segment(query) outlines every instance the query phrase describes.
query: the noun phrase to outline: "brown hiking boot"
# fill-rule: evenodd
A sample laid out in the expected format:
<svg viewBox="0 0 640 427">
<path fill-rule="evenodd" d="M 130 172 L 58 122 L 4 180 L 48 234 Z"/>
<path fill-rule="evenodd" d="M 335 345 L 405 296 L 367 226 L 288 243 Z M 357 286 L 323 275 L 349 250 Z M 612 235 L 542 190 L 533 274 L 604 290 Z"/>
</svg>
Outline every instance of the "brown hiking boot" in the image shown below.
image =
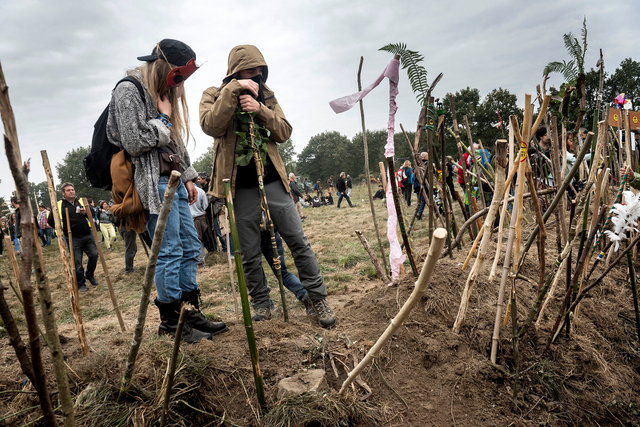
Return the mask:
<svg viewBox="0 0 640 427">
<path fill-rule="evenodd" d="M 313 302 L 307 294 L 304 299 L 300 300 L 304 304 L 306 311 L 306 315 L 310 317 L 316 315 L 313 305 Z"/>
<path fill-rule="evenodd" d="M 328 329 L 335 327 L 336 320 L 335 315 L 332 310 L 325 298 L 316 300 L 312 300 L 313 308 L 318 318 L 318 321 L 321 326 Z"/>
<path fill-rule="evenodd" d="M 271 317 L 271 311 L 270 307 L 266 306 L 268 307 L 260 307 L 254 308 L 254 314 L 252 318 L 253 321 L 260 321 L 269 320 Z"/>
</svg>

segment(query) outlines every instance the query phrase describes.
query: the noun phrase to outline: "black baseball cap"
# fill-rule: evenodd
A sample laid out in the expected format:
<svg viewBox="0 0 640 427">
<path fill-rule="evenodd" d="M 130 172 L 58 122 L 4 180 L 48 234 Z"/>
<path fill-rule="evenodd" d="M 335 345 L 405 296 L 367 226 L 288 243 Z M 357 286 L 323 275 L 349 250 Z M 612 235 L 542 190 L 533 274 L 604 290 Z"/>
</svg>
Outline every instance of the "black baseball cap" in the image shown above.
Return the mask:
<svg viewBox="0 0 640 427">
<path fill-rule="evenodd" d="M 186 44 L 180 41 L 173 39 L 164 39 L 157 43 L 154 47 L 150 55 L 137 57 L 137 59 L 141 61 L 152 62 L 158 59 L 162 59 L 171 64 L 179 67 L 184 66 L 192 59 L 195 61 L 196 55 L 194 51 Z"/>
</svg>

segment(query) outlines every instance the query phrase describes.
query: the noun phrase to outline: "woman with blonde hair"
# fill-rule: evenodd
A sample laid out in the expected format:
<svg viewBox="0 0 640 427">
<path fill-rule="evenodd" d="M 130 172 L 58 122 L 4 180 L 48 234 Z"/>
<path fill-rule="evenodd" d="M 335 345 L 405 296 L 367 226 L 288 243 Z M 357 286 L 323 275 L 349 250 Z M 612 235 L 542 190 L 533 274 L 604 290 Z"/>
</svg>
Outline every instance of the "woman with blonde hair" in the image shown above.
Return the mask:
<svg viewBox="0 0 640 427">
<path fill-rule="evenodd" d="M 135 84 L 126 80 L 117 85 L 112 94 L 107 125 L 107 136 L 112 143 L 125 149 L 130 156 L 134 167 L 134 183 L 144 209 L 148 213 L 147 230 L 153 237 L 161 205 L 171 172 L 175 169 L 181 173 L 181 180 L 174 196 L 158 256 L 155 277 L 157 296 L 155 303 L 159 310 L 161 322 L 157 333 L 175 336 L 182 301 L 191 303 L 197 310 L 189 315 L 183 338 L 186 342 L 196 342 L 227 330 L 224 322 L 210 322 L 199 310 L 199 288 L 196 280 L 197 258 L 200 251 L 200 245 L 188 205 L 196 201 L 197 193 L 192 180 L 199 176 L 191 164 L 185 144 L 189 137 L 188 111 L 184 93 L 184 81 L 197 70 L 195 52 L 183 42 L 171 39 L 164 39 L 154 46 L 150 55 L 138 57 L 144 64 L 128 72 L 145 89 L 143 100 Z"/>
</svg>

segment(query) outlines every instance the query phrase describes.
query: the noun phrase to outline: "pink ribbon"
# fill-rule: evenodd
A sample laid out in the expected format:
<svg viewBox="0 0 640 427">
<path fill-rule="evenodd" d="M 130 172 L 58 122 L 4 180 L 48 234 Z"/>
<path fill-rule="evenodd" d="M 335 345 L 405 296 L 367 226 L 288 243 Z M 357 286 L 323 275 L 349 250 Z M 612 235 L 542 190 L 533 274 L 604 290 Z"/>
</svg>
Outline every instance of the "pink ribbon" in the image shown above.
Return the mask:
<svg viewBox="0 0 640 427">
<path fill-rule="evenodd" d="M 376 87 L 377 87 L 386 76 L 389 80 L 389 114 L 387 127 L 388 133 L 387 142 L 385 146 L 385 157 L 394 157 L 394 142 L 395 116 L 397 109 L 397 105 L 395 99 L 398 93 L 399 69 L 400 61 L 394 58 L 389 63 L 381 75 L 375 81 L 362 91 L 343 97 L 335 99 L 329 103 L 335 113 L 341 113 L 350 109 Z M 388 213 L 387 228 L 387 235 L 390 245 L 390 250 L 389 259 L 391 267 L 392 277 L 392 284 L 397 282 L 400 271 L 400 267 L 406 258 L 402 251 L 396 232 L 397 224 L 397 217 L 392 192 L 391 179 L 395 179 L 394 171 L 387 170 L 387 175 L 388 179 L 386 196 Z"/>
</svg>

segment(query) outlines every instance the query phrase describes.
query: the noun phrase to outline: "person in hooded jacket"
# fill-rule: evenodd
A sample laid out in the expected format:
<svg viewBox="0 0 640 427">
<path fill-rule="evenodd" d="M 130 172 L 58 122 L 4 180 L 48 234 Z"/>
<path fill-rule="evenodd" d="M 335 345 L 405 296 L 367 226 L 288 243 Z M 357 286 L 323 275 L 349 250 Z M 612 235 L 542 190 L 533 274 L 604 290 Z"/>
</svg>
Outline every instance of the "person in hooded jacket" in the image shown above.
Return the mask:
<svg viewBox="0 0 640 427">
<path fill-rule="evenodd" d="M 291 251 L 302 284 L 307 291 L 320 325 L 327 328 L 333 327 L 336 321 L 335 316 L 326 299 L 327 290 L 314 253 L 303 231 L 299 215 L 289 194 L 290 190 L 284 164 L 277 150 L 277 144 L 286 142 L 290 137 L 292 129 L 277 101 L 273 91 L 267 86 L 268 68 L 263 56 L 256 46 L 240 45 L 231 49 L 228 60 L 228 69 L 221 86 L 208 88 L 203 94 L 200 105 L 199 117 L 202 130 L 214 138 L 213 169 L 209 194 L 216 197 L 225 198 L 223 179 L 230 179 L 245 274 L 254 312 L 253 319 L 257 321 L 271 319 L 271 302 L 266 278 L 262 266 L 261 246 L 254 243 L 260 240 L 260 224 L 262 220 L 261 201 L 255 164 L 253 159 L 245 166 L 238 165 L 236 149 L 238 143 L 239 115 L 244 112 L 252 113 L 257 124 L 269 131 L 267 146 L 267 158 L 264 164 L 263 179 L 268 206 L 274 225 Z"/>
</svg>

